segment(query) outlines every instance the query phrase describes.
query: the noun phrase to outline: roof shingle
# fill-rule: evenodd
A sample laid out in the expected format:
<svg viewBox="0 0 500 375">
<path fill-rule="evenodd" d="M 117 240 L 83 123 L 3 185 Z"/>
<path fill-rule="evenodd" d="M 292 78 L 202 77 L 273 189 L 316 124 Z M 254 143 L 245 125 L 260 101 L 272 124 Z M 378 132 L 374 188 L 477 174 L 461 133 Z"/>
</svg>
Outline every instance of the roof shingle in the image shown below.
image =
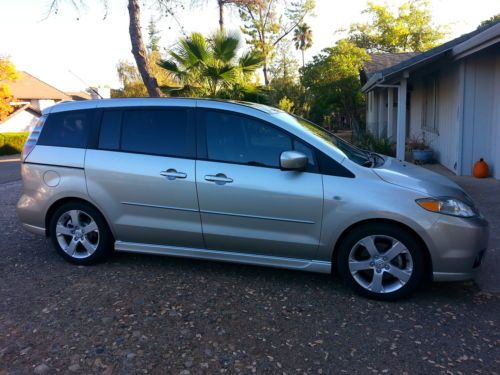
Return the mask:
<svg viewBox="0 0 500 375">
<path fill-rule="evenodd" d="M 9 81 L 8 84 L 15 99 L 22 100 L 42 99 L 63 100 L 71 100 L 72 98 L 65 93 L 26 72 L 20 71 L 20 77 L 14 82 Z"/>
<path fill-rule="evenodd" d="M 376 72 L 397 64 L 401 62 L 416 56 L 420 54 L 420 52 L 405 52 L 401 53 L 378 53 L 370 54 L 371 60 L 364 63 L 363 65 L 363 69 L 367 78 L 369 78 L 372 74 Z"/>
</svg>

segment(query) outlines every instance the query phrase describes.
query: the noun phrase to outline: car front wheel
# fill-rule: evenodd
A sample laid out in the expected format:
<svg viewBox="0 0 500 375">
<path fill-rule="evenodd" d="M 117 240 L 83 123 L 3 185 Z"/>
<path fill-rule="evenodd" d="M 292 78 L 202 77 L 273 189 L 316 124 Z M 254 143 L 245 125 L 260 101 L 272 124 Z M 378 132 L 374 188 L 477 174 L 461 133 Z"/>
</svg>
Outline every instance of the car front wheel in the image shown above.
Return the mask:
<svg viewBox="0 0 500 375">
<path fill-rule="evenodd" d="M 382 223 L 372 223 L 355 229 L 348 234 L 340 245 L 337 260 L 337 270 L 344 281 L 353 289 L 360 294 L 370 298 L 382 300 L 395 300 L 411 294 L 424 281 L 425 265 L 422 246 L 420 241 L 408 230 L 399 226 Z"/>
</svg>

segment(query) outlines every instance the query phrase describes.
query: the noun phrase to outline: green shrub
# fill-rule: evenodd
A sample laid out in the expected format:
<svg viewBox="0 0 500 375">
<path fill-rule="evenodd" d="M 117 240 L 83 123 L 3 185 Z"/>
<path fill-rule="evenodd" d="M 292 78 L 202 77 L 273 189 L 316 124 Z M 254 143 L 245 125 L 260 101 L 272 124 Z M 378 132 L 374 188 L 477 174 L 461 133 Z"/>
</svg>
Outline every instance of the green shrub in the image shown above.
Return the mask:
<svg viewBox="0 0 500 375">
<path fill-rule="evenodd" d="M 21 152 L 29 134 L 28 132 L 21 132 L 17 133 L 0 133 L 0 155 L 9 155 L 21 153 Z"/>
<path fill-rule="evenodd" d="M 381 154 L 391 156 L 395 156 L 395 144 L 390 138 L 384 137 L 376 137 L 370 133 L 365 133 L 358 136 L 355 143 L 357 147 L 367 150 L 375 152 Z"/>
<path fill-rule="evenodd" d="M 279 101 L 278 106 L 280 109 L 289 113 L 291 113 L 293 112 L 294 102 L 291 100 L 286 96 L 285 96 Z"/>
</svg>

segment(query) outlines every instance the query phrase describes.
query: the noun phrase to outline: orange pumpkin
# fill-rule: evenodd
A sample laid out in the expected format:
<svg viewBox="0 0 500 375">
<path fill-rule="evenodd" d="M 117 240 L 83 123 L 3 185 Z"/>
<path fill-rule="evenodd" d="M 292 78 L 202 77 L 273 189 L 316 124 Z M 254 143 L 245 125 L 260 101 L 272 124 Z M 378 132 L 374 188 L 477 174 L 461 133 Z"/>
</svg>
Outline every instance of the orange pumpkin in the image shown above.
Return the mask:
<svg viewBox="0 0 500 375">
<path fill-rule="evenodd" d="M 489 177 L 489 170 L 488 165 L 482 158 L 474 164 L 473 171 L 473 176 L 477 178 L 484 178 Z"/>
</svg>

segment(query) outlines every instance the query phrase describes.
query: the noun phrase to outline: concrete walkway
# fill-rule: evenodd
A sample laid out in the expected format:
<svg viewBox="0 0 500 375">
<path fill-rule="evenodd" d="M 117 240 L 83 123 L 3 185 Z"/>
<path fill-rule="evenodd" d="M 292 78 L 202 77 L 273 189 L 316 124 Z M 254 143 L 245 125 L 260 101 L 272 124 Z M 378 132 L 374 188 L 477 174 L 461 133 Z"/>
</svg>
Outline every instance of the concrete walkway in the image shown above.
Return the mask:
<svg viewBox="0 0 500 375">
<path fill-rule="evenodd" d="M 426 168 L 450 178 L 463 188 L 472 198 L 482 213 L 490 223 L 490 237 L 489 248 L 481 270 L 476 279 L 476 282 L 481 289 L 488 292 L 500 293 L 500 181 L 493 178 L 479 179 L 469 176 L 457 176 L 441 165 L 437 164 L 423 165 Z"/>
<path fill-rule="evenodd" d="M 16 154 L 12 155 L 4 155 L 0 156 L 0 162 L 6 162 L 15 161 L 19 161 L 21 157 L 21 155 L 19 154 Z"/>
</svg>

